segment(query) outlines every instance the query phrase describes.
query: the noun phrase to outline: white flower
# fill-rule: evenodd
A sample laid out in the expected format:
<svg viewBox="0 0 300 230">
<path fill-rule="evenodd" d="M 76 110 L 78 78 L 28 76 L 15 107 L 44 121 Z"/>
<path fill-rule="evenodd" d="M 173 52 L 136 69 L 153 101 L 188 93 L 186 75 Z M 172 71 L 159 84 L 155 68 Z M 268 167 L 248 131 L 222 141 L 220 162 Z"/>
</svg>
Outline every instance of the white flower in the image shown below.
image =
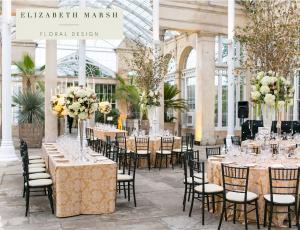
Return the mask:
<svg viewBox="0 0 300 230">
<path fill-rule="evenodd" d="M 78 114 L 78 118 L 82 120 L 86 120 L 88 118 L 88 114 L 84 112 L 82 112 Z"/>
<path fill-rule="evenodd" d="M 264 76 L 261 80 L 261 84 L 267 86 L 270 84 L 272 84 L 272 81 L 269 76 Z"/>
<path fill-rule="evenodd" d="M 261 95 L 260 92 L 256 91 L 252 91 L 254 92 L 251 92 L 251 98 L 254 100 L 258 100 L 259 99 Z"/>
<path fill-rule="evenodd" d="M 153 91 L 150 90 L 149 92 L 149 96 L 151 97 L 155 96 L 154 95 Z"/>
<path fill-rule="evenodd" d="M 264 76 L 264 72 L 262 71 L 258 73 L 256 78 L 258 79 L 256 80 L 259 80 L 263 78 Z"/>
<path fill-rule="evenodd" d="M 256 91 L 257 90 L 255 85 L 252 85 L 251 88 L 252 91 Z"/>
<path fill-rule="evenodd" d="M 58 99 L 58 103 L 61 105 L 64 105 L 65 103 L 65 99 L 62 97 Z"/>
<path fill-rule="evenodd" d="M 278 108 L 280 109 L 284 107 L 285 103 L 284 101 L 278 101 Z"/>
<path fill-rule="evenodd" d="M 275 95 L 270 94 L 266 94 L 264 100 L 266 104 L 270 106 L 274 106 L 275 104 Z"/>
<path fill-rule="evenodd" d="M 260 88 L 260 93 L 262 94 L 266 94 L 270 92 L 270 88 L 268 86 L 264 85 Z"/>
</svg>

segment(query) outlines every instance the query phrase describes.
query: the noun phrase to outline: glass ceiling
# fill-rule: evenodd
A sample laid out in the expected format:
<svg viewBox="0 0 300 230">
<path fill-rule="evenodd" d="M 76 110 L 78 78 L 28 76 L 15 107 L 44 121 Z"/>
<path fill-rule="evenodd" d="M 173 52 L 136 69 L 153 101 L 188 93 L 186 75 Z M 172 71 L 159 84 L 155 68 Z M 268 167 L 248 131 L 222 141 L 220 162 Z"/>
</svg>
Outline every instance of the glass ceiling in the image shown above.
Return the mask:
<svg viewBox="0 0 300 230">
<path fill-rule="evenodd" d="M 110 8 L 117 7 L 122 9 L 124 13 L 124 33 L 126 37 L 133 39 L 139 39 L 145 42 L 150 43 L 152 42 L 152 7 L 151 0 L 86 0 L 86 6 L 93 8 Z M 59 0 L 59 7 L 75 7 L 80 5 L 80 0 Z"/>
</svg>

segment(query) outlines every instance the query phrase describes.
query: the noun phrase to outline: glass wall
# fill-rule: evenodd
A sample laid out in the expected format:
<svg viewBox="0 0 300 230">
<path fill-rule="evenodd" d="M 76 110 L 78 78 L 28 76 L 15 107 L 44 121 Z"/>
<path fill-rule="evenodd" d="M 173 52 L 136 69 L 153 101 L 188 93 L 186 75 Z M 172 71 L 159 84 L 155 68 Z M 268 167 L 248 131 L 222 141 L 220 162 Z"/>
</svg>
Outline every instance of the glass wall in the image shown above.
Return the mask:
<svg viewBox="0 0 300 230">
<path fill-rule="evenodd" d="M 112 108 L 116 108 L 116 102 L 115 97 L 116 85 L 112 84 L 95 84 L 95 91 L 97 95 L 97 98 L 101 101 L 108 101 L 112 104 Z"/>
</svg>

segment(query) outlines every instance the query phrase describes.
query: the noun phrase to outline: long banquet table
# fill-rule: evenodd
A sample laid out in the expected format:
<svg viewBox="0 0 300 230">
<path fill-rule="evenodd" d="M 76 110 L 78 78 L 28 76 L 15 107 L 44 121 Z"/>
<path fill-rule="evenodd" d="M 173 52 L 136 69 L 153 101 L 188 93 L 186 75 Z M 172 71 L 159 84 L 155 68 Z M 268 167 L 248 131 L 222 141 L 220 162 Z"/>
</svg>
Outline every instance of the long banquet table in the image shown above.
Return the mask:
<svg viewBox="0 0 300 230">
<path fill-rule="evenodd" d="M 221 162 L 236 166 L 250 167 L 249 174 L 248 191 L 256 193 L 259 197 L 258 203 L 259 209 L 260 223 L 262 223 L 264 211 L 264 200 L 263 196 L 270 193 L 269 186 L 269 182 L 268 167 L 289 167 L 293 168 L 300 167 L 300 156 L 295 156 L 291 158 L 287 158 L 283 154 L 276 159 L 269 159 L 261 154 L 243 154 L 238 155 L 233 155 L 230 157 L 225 155 L 221 155 L 221 157 L 212 157 L 208 159 L 207 164 L 207 173 L 209 182 L 221 185 L 222 183 L 221 166 Z M 287 214 L 273 214 L 273 223 L 277 226 L 283 226 L 283 221 L 287 218 Z M 255 221 L 255 213 L 251 212 L 248 216 L 248 221 Z M 237 212 L 237 215 L 240 220 L 244 220 L 243 213 Z M 228 212 L 228 216 L 232 218 L 233 213 Z M 218 211 L 220 214 L 221 210 L 221 206 L 219 206 Z M 285 209 L 281 210 L 285 212 Z"/>
<path fill-rule="evenodd" d="M 100 128 L 96 127 L 93 127 L 94 137 L 98 138 L 99 139 L 106 140 L 106 136 L 108 136 L 113 139 L 115 138 L 116 134 L 121 134 L 121 133 L 126 135 L 127 137 L 127 131 L 125 130 L 116 129 L 112 130 L 104 130 Z"/>
<path fill-rule="evenodd" d="M 115 211 L 116 191 L 117 166 L 115 162 L 103 157 L 100 159 L 93 159 L 87 162 L 78 162 L 72 159 L 68 154 L 64 154 L 59 145 L 55 143 L 43 144 L 42 148 L 45 161 L 52 178 L 54 187 L 54 198 L 56 206 L 56 217 L 66 217 L 84 214 L 98 214 L 111 213 Z"/>
</svg>

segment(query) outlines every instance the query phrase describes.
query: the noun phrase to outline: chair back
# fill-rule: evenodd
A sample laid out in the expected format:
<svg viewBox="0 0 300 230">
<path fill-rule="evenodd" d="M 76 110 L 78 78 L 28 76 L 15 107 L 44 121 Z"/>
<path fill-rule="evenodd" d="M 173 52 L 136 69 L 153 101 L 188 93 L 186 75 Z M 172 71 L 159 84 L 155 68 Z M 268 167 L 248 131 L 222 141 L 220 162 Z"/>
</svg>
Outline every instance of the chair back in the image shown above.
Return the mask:
<svg viewBox="0 0 300 230">
<path fill-rule="evenodd" d="M 271 143 L 270 145 L 272 152 L 272 154 L 278 154 L 278 144 L 276 143 Z"/>
<path fill-rule="evenodd" d="M 188 151 L 183 152 L 183 160 L 184 174 L 185 182 L 187 182 L 187 178 L 192 176 L 191 169 L 189 163 L 191 161 L 196 161 L 201 162 L 200 158 L 200 154 L 199 150 L 193 150 L 195 151 L 190 150 Z"/>
<path fill-rule="evenodd" d="M 269 178 L 270 188 L 271 202 L 273 202 L 273 196 L 277 194 L 280 195 L 292 195 L 294 196 L 296 200 L 296 204 L 298 204 L 298 198 L 299 180 L 299 176 L 300 168 L 273 168 L 269 167 Z"/>
<path fill-rule="evenodd" d="M 127 145 L 126 136 L 124 135 L 116 135 L 115 140 L 116 145 L 120 148 L 120 147 L 126 149 L 127 149 Z"/>
<path fill-rule="evenodd" d="M 135 179 L 135 175 L 137 164 L 137 155 L 133 152 L 128 152 L 124 149 L 120 148 L 120 153 L 123 154 L 124 154 L 123 160 L 124 161 L 120 162 L 121 166 L 121 169 L 124 175 L 125 174 L 132 175 L 133 177 L 133 179 Z"/>
<path fill-rule="evenodd" d="M 222 172 L 222 176 L 224 193 L 230 192 L 234 192 L 244 194 L 244 202 L 248 201 L 247 200 L 248 181 L 249 177 L 249 167 L 238 167 L 221 164 Z"/>
<path fill-rule="evenodd" d="M 190 159 L 189 161 L 190 175 L 192 178 L 192 182 L 193 186 L 200 185 L 204 186 L 204 188 L 202 191 L 204 194 L 205 192 L 205 180 L 202 178 L 205 178 L 205 163 L 204 161 L 194 160 Z"/>
<path fill-rule="evenodd" d="M 135 137 L 135 151 L 137 152 L 139 150 L 147 150 L 145 151 L 149 152 L 149 147 L 150 137 Z"/>
<path fill-rule="evenodd" d="M 185 136 L 181 136 L 181 149 L 182 153 L 183 151 L 191 149 L 190 147 L 189 138 L 191 138 L 187 135 Z M 184 148 L 185 146 L 185 150 Z"/>
<path fill-rule="evenodd" d="M 206 156 L 207 160 L 210 156 L 220 155 L 221 153 L 221 148 L 219 147 L 206 147 Z"/>
<path fill-rule="evenodd" d="M 191 134 L 186 134 L 187 138 L 188 136 L 189 149 L 193 149 L 195 137 L 194 134 L 190 133 Z"/>
<path fill-rule="evenodd" d="M 160 149 L 161 147 L 161 152 L 166 151 L 164 150 L 171 151 L 173 150 L 174 142 L 174 137 L 161 137 L 161 144 Z"/>
<path fill-rule="evenodd" d="M 240 147 L 241 143 L 241 140 L 239 136 L 232 136 L 231 139 L 233 145 L 239 145 Z"/>
</svg>

